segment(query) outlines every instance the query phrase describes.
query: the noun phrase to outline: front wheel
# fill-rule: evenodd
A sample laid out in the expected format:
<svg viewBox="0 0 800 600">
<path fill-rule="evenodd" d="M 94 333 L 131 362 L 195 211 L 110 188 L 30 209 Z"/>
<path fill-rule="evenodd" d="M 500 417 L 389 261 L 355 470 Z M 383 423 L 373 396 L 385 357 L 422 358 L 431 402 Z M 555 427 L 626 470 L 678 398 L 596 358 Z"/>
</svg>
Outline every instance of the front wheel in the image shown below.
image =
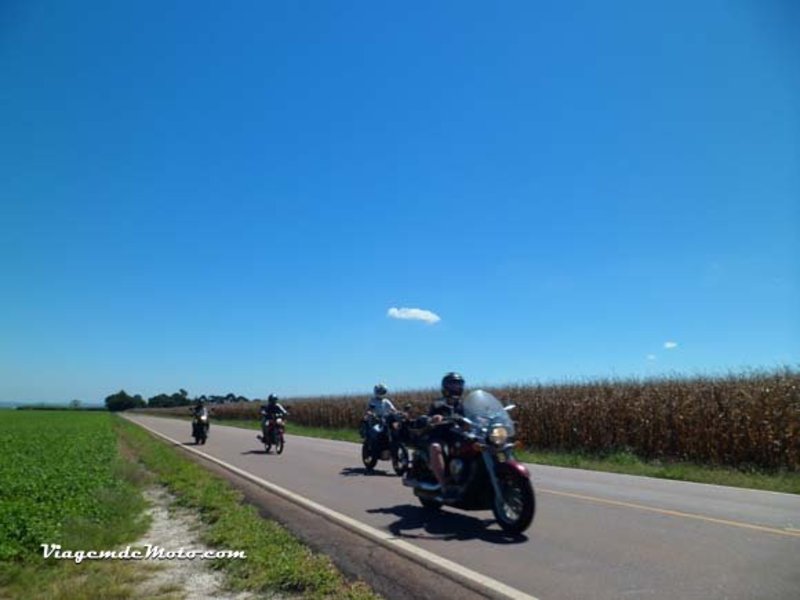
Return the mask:
<svg viewBox="0 0 800 600">
<path fill-rule="evenodd" d="M 518 475 L 506 474 L 499 478 L 499 485 L 503 498 L 495 498 L 493 509 L 494 516 L 503 530 L 509 533 L 519 534 L 526 530 L 530 525 L 533 519 L 535 511 L 535 497 L 532 485 L 529 479 Z"/>
<path fill-rule="evenodd" d="M 377 457 L 372 455 L 372 452 L 369 444 L 365 441 L 362 445 L 362 461 L 367 470 L 370 471 L 374 468 L 377 463 L 378 459 Z"/>
<path fill-rule="evenodd" d="M 285 444 L 284 437 L 282 433 L 280 433 L 276 442 L 276 453 L 278 454 L 282 454 Z"/>
<path fill-rule="evenodd" d="M 407 450 L 403 444 L 397 444 L 397 445 L 392 454 L 392 463 L 394 471 L 397 475 L 402 477 L 409 468 L 409 458 Z"/>
</svg>

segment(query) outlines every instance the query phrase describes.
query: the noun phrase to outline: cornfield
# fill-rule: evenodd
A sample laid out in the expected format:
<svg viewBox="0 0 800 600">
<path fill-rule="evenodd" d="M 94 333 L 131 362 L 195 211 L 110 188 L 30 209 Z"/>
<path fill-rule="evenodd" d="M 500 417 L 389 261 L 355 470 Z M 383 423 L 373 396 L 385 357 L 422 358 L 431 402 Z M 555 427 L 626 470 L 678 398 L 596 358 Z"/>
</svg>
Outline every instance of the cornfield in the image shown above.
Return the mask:
<svg viewBox="0 0 800 600">
<path fill-rule="evenodd" d="M 512 415 L 518 425 L 518 438 L 525 448 L 577 451 L 599 454 L 625 450 L 647 459 L 678 459 L 709 464 L 795 470 L 800 469 L 800 371 L 785 369 L 770 373 L 753 373 L 723 377 L 669 378 L 654 380 L 602 381 L 553 385 L 521 385 L 487 389 L 504 401 L 518 406 Z M 356 428 L 364 411 L 369 395 L 311 398 L 295 398 L 286 403 L 293 422 L 308 426 L 335 428 Z M 410 404 L 412 413 L 421 414 L 437 393 L 432 389 L 397 393 L 391 397 L 398 409 Z M 214 417 L 222 419 L 256 419 L 259 404 L 240 403 L 214 407 Z"/>
</svg>

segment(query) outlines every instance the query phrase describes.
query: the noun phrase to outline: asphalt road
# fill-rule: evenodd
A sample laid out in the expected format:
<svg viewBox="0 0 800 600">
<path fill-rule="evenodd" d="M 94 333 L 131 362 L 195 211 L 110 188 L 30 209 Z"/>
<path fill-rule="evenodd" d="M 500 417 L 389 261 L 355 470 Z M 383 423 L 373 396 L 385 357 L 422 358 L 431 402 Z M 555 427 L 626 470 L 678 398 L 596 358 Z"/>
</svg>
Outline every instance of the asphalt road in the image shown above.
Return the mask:
<svg viewBox="0 0 800 600">
<path fill-rule="evenodd" d="M 403 487 L 387 462 L 379 462 L 375 475 L 365 475 L 358 444 L 288 435 L 285 453 L 266 455 L 254 431 L 212 423 L 209 442 L 199 450 L 377 529 L 388 531 L 416 545 L 543 600 L 578 599 L 792 599 L 800 599 L 800 496 L 529 464 L 538 501 L 535 521 L 524 537 L 509 537 L 494 523 L 491 512 L 467 512 L 448 509 L 437 515 L 423 510 L 409 488 Z M 191 442 L 189 422 L 137 414 L 131 418 L 177 440 Z"/>
</svg>

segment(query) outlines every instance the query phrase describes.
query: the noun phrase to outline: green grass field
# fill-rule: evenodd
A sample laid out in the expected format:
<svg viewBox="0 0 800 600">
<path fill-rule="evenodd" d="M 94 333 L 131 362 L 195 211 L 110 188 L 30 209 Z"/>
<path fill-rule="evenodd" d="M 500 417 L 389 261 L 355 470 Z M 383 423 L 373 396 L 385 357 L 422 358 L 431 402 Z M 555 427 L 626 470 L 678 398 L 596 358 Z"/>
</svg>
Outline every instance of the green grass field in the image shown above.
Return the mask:
<svg viewBox="0 0 800 600">
<path fill-rule="evenodd" d="M 100 546 L 114 542 L 141 530 L 141 524 L 130 518 L 140 513 L 144 505 L 137 491 L 125 474 L 125 466 L 118 454 L 116 437 L 111 426 L 112 415 L 101 413 L 12 411 L 0 415 L 0 523 L 0 560 L 28 561 L 41 555 L 40 544 L 50 542 L 75 545 Z"/>
<path fill-rule="evenodd" d="M 207 525 L 202 540 L 212 547 L 247 551 L 247 560 L 220 560 L 215 566 L 224 570 L 230 587 L 292 597 L 372 599 L 376 597 L 365 584 L 347 582 L 327 557 L 313 553 L 277 523 L 260 518 L 253 508 L 242 503 L 242 496 L 230 486 L 137 427 L 109 413 L 70 411 L 1 411 L 0 416 L 0 599 L 45 598 L 52 600 L 134 599 L 143 597 L 138 585 L 158 565 L 119 560 L 75 562 L 43 557 L 41 544 L 60 544 L 65 551 L 112 550 L 134 542 L 149 528 L 141 488 L 156 481 L 168 486 L 181 504 L 194 508 Z M 183 597 L 180 590 L 164 589 L 157 597 L 172 600 Z"/>
<path fill-rule="evenodd" d="M 71 562 L 43 558 L 41 544 L 59 544 L 66 549 L 109 549 L 134 540 L 146 530 L 148 523 L 143 517 L 145 504 L 138 487 L 142 477 L 139 470 L 120 456 L 110 413 L 67 411 L 3 411 L 0 415 L 0 562 L 0 597 L 69 599 L 94 598 L 101 589 L 105 598 L 129 598 L 133 592 L 139 573 L 134 565 L 118 561 L 88 562 L 77 565 Z"/>
</svg>

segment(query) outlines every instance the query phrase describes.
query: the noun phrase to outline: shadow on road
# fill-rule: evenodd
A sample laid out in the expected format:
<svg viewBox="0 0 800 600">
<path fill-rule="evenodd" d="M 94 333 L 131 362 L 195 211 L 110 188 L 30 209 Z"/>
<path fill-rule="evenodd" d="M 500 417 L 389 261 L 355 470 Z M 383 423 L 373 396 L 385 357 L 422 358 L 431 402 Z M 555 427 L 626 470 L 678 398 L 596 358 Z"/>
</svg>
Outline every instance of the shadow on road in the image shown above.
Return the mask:
<svg viewBox="0 0 800 600">
<path fill-rule="evenodd" d="M 376 470 L 374 469 L 370 471 L 363 467 L 347 467 L 341 470 L 339 475 L 348 476 L 355 476 L 359 475 L 368 476 L 389 476 L 393 474 L 383 470 Z"/>
<path fill-rule="evenodd" d="M 502 531 L 493 519 L 482 519 L 444 510 L 437 511 L 411 505 L 398 505 L 390 508 L 370 509 L 366 512 L 372 513 L 397 515 L 399 519 L 388 526 L 389 531 L 397 537 L 416 539 L 436 539 L 446 541 L 458 541 L 478 539 L 487 542 L 497 544 L 519 544 L 528 540 L 527 536 L 511 534 Z M 421 530 L 425 533 L 409 533 L 414 530 Z M 496 528 L 489 529 L 490 525 Z"/>
<path fill-rule="evenodd" d="M 264 455 L 268 454 L 265 450 L 261 449 L 263 450 L 250 450 L 239 453 L 242 455 L 248 455 L 253 454 Z"/>
</svg>

